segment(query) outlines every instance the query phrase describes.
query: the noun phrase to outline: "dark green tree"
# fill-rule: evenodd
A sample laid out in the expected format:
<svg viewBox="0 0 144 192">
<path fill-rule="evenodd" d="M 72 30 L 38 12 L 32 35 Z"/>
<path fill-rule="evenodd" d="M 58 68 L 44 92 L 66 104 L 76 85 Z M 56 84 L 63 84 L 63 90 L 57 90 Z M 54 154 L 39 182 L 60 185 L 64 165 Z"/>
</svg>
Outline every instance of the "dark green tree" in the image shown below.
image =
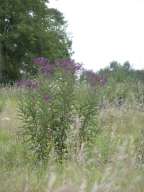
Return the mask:
<svg viewBox="0 0 144 192">
<path fill-rule="evenodd" d="M 117 61 L 112 61 L 110 64 L 110 69 L 113 71 L 115 71 L 119 69 L 120 65 Z"/>
<path fill-rule="evenodd" d="M 63 14 L 56 9 L 49 8 L 48 0 L 0 0 L 0 81 L 9 80 L 15 80 L 21 78 L 21 73 L 28 74 L 33 72 L 32 58 L 40 56 L 44 56 L 49 58 L 49 60 L 53 60 L 59 58 L 69 58 L 71 55 L 71 41 L 66 32 L 66 22 L 63 16 Z"/>
<path fill-rule="evenodd" d="M 124 70 L 129 71 L 131 69 L 131 65 L 130 65 L 129 61 L 125 61 L 127 62 L 124 62 L 123 66 Z"/>
</svg>

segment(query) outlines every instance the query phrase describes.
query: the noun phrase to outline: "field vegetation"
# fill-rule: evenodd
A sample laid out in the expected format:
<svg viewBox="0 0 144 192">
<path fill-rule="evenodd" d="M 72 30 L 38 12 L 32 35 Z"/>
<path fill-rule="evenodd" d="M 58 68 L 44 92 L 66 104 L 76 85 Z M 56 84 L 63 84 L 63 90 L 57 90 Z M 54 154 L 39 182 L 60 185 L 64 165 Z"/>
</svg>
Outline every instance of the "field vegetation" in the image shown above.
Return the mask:
<svg viewBox="0 0 144 192">
<path fill-rule="evenodd" d="M 123 191 L 130 192 L 143 192 L 144 184 L 144 105 L 143 101 L 144 97 L 144 86 L 142 80 L 133 81 L 126 77 L 121 79 L 115 80 L 115 74 L 114 69 L 106 79 L 101 73 L 97 74 L 91 71 L 82 70 L 80 65 L 68 60 L 57 61 L 55 64 L 56 68 L 50 68 L 47 58 L 37 58 L 35 61 L 40 74 L 28 80 L 19 81 L 13 86 L 2 86 L 0 89 L 0 175 L 0 191 L 5 192 L 9 191 L 14 192 L 22 191 L 24 192 L 67 191 L 100 192 L 104 191 L 109 192 L 119 192 Z"/>
<path fill-rule="evenodd" d="M 123 192 L 144 192 L 144 70 L 139 70 L 133 69 L 128 61 L 122 64 L 115 61 L 111 62 L 109 66 L 96 72 L 84 69 L 82 65 L 71 59 L 73 53 L 71 36 L 67 31 L 67 23 L 62 12 L 56 9 L 51 7 L 48 0 L 0 0 L 0 192 Z M 88 48 L 89 53 L 92 50 Z"/>
</svg>

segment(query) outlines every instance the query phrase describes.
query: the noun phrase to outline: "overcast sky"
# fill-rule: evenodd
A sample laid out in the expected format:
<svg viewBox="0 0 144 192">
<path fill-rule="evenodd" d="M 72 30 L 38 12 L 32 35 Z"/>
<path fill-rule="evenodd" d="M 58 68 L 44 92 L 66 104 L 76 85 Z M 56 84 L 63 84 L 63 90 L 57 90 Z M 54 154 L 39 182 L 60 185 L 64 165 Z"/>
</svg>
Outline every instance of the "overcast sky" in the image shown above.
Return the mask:
<svg viewBox="0 0 144 192">
<path fill-rule="evenodd" d="M 51 0 L 51 6 L 59 9 L 64 15 L 69 24 L 68 31 L 72 33 L 73 39 L 73 49 L 75 53 L 73 57 L 76 61 L 84 63 L 85 68 L 90 69 L 97 70 L 108 65 L 111 61 L 116 60 L 122 63 L 128 60 L 134 68 L 140 69 L 144 69 L 144 0 Z"/>
</svg>

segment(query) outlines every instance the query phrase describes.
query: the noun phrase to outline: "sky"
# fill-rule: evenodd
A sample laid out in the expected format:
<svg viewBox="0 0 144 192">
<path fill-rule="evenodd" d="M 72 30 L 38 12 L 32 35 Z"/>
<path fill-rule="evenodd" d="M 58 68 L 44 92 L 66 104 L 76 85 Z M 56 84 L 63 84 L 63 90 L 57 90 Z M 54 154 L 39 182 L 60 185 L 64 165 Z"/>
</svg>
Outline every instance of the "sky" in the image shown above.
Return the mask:
<svg viewBox="0 0 144 192">
<path fill-rule="evenodd" d="M 50 6 L 56 8 L 63 13 L 68 23 L 68 27 L 67 31 L 71 34 L 73 44 L 72 48 L 74 52 L 73 58 L 78 62 L 83 63 L 85 68 L 90 69 L 96 71 L 109 65 L 110 62 L 115 60 L 123 64 L 125 61 L 129 61 L 134 69 L 144 69 L 144 0 L 50 0 Z"/>
</svg>

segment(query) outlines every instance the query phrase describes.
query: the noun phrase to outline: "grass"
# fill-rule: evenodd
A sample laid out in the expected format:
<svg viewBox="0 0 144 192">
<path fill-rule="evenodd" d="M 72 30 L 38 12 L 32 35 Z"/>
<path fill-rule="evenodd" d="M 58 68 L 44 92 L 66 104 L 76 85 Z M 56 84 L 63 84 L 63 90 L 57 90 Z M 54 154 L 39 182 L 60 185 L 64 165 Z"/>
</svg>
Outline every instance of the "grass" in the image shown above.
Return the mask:
<svg viewBox="0 0 144 192">
<path fill-rule="evenodd" d="M 98 116 L 98 127 L 101 131 L 97 135 L 93 144 L 89 145 L 83 144 L 81 149 L 77 151 L 76 156 L 71 150 L 71 159 L 65 162 L 60 166 L 55 163 L 52 157 L 47 166 L 34 166 L 31 156 L 21 142 L 18 136 L 20 124 L 20 122 L 17 117 L 16 103 L 18 92 L 14 89 L 2 89 L 0 98 L 4 98 L 4 101 L 0 106 L 3 105 L 0 112 L 0 188 L 0 192 L 63 192 L 71 192 L 69 191 L 78 192 L 119 192 L 123 191 L 128 192 L 143 192 L 144 186 L 144 167 L 141 160 L 137 161 L 137 158 L 144 153 L 144 149 L 142 131 L 144 128 L 144 112 L 133 107 L 127 107 L 125 106 L 120 108 L 110 107 L 100 110 Z"/>
</svg>

